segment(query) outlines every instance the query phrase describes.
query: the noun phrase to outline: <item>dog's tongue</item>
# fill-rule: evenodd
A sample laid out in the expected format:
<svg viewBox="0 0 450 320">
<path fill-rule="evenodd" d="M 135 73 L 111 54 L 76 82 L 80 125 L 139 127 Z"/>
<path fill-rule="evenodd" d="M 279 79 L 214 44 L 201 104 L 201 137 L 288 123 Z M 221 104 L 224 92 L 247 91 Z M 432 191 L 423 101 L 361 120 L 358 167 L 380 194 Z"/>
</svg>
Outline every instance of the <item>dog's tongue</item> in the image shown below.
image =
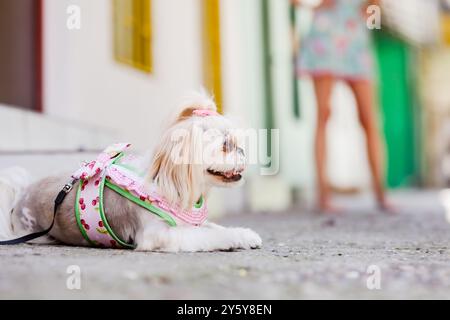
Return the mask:
<svg viewBox="0 0 450 320">
<path fill-rule="evenodd" d="M 239 172 L 233 170 L 231 171 L 225 172 L 224 174 L 226 178 L 231 178 L 238 174 Z"/>
<path fill-rule="evenodd" d="M 231 170 L 229 171 L 224 173 L 225 177 L 227 178 L 231 178 L 237 175 L 242 173 L 243 170 Z"/>
</svg>

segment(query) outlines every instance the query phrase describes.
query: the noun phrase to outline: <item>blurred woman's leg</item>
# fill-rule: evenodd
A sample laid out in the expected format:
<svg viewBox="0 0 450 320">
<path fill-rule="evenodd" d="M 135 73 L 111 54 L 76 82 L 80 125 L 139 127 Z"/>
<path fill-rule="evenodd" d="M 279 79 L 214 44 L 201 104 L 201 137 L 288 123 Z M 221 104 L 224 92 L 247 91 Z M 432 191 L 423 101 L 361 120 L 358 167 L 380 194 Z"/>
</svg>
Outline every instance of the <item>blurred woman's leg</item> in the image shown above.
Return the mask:
<svg viewBox="0 0 450 320">
<path fill-rule="evenodd" d="M 375 96 L 373 84 L 369 81 L 359 80 L 353 80 L 348 82 L 355 96 L 357 104 L 359 119 L 365 134 L 367 145 L 367 152 L 372 178 L 372 182 L 374 191 L 379 207 L 384 210 L 390 210 L 386 201 L 384 187 L 384 158 L 383 145 L 380 134 L 376 109 Z"/>
<path fill-rule="evenodd" d="M 318 209 L 322 211 L 334 211 L 330 204 L 330 193 L 326 168 L 326 126 L 331 113 L 330 104 L 330 100 L 334 82 L 334 78 L 331 76 L 319 76 L 313 78 L 317 104 L 317 120 L 315 142 L 316 177 L 318 197 L 317 201 Z"/>
</svg>

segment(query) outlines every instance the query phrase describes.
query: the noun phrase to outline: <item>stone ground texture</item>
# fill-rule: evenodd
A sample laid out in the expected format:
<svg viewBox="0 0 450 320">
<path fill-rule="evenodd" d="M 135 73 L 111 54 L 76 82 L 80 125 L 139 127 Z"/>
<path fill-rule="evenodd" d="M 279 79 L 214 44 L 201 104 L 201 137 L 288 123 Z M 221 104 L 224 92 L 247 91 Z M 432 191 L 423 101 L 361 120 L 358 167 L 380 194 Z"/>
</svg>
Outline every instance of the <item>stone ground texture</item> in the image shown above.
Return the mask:
<svg viewBox="0 0 450 320">
<path fill-rule="evenodd" d="M 369 209 L 372 203 L 365 197 L 349 198 L 340 202 L 349 209 L 339 217 L 322 216 L 298 209 L 287 213 L 245 214 L 226 217 L 220 221 L 223 225 L 248 226 L 260 233 L 264 242 L 263 248 L 259 250 L 228 252 L 168 254 L 53 246 L 25 245 L 10 247 L 0 247 L 0 299 L 25 298 L 48 298 L 71 299 L 79 298 L 126 299 L 379 299 L 413 299 L 450 298 L 450 228 L 435 192 L 407 192 L 394 195 L 393 200 L 401 211 L 393 217 Z M 67 290 L 67 267 L 71 265 L 78 265 L 81 269 L 81 290 Z M 370 265 L 379 266 L 381 273 L 381 290 L 369 290 L 366 284 L 368 276 L 367 269 Z"/>
</svg>

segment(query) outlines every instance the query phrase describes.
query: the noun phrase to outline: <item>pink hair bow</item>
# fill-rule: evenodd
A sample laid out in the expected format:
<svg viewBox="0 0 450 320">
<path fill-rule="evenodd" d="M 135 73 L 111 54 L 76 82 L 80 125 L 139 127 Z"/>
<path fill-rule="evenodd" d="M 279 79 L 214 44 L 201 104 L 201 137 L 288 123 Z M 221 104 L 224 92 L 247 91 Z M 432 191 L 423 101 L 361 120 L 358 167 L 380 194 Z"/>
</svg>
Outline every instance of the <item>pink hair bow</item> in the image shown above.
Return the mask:
<svg viewBox="0 0 450 320">
<path fill-rule="evenodd" d="M 220 115 L 215 111 L 207 109 L 197 109 L 193 111 L 193 114 L 197 116 L 205 117 L 210 116 L 215 116 Z"/>
</svg>

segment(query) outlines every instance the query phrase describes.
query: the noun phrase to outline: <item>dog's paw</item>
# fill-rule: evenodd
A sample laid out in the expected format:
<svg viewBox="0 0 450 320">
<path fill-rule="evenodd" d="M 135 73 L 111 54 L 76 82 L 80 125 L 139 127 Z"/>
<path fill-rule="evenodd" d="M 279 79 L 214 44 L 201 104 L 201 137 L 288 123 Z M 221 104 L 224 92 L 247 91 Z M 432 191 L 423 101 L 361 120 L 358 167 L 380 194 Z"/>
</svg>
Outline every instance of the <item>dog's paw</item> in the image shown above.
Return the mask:
<svg viewBox="0 0 450 320">
<path fill-rule="evenodd" d="M 236 228 L 235 230 L 234 228 L 235 234 L 235 248 L 238 249 L 253 249 L 260 248 L 262 245 L 262 239 L 257 233 L 250 229 L 242 228 Z"/>
</svg>

